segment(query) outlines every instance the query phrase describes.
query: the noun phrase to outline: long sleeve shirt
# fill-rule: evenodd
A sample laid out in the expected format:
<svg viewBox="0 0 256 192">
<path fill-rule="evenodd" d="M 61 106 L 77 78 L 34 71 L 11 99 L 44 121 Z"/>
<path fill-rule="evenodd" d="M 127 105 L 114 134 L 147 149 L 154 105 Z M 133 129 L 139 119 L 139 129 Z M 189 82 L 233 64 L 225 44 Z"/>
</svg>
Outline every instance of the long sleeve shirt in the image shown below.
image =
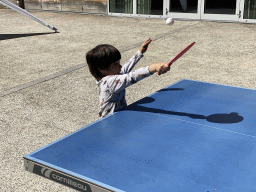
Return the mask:
<svg viewBox="0 0 256 192">
<path fill-rule="evenodd" d="M 99 94 L 100 110 L 99 112 L 100 118 L 104 117 L 122 108 L 127 106 L 127 104 L 125 98 L 125 88 L 151 75 L 149 71 L 149 66 L 140 68 L 136 70 L 131 72 L 135 65 L 143 56 L 141 52 L 137 50 L 136 54 L 125 63 L 122 68 L 120 74 L 116 75 L 111 75 L 103 77 L 100 81 L 96 81 L 96 84 L 99 86 L 100 90 Z"/>
</svg>

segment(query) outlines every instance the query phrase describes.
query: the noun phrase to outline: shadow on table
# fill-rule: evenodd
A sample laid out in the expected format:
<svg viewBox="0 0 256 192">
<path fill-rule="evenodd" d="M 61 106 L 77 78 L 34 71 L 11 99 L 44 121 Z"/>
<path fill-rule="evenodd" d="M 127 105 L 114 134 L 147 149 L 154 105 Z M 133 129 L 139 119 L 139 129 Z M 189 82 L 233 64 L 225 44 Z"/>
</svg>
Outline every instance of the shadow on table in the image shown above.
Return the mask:
<svg viewBox="0 0 256 192">
<path fill-rule="evenodd" d="M 137 111 L 153 113 L 163 114 L 181 116 L 185 116 L 189 117 L 193 119 L 206 119 L 208 122 L 226 124 L 238 123 L 242 121 L 243 121 L 244 118 L 243 117 L 238 115 L 238 113 L 234 112 L 233 112 L 229 114 L 214 114 L 207 116 L 202 115 L 198 114 L 194 114 L 181 112 L 170 111 L 159 109 L 145 107 L 139 105 L 154 102 L 155 102 L 155 99 L 150 97 L 146 97 L 128 106 L 124 109 L 122 110 L 129 111 Z M 177 88 L 170 88 L 168 89 L 163 89 L 158 91 L 158 92 L 171 91 L 181 91 L 185 89 Z"/>
</svg>

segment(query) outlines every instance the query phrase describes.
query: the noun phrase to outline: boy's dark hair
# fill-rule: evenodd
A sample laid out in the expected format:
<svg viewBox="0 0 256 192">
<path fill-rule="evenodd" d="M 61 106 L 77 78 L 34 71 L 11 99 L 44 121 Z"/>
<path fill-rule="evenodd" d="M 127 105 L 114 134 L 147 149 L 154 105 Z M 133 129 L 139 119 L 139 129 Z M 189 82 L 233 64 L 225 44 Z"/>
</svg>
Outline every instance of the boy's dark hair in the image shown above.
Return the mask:
<svg viewBox="0 0 256 192">
<path fill-rule="evenodd" d="M 113 63 L 117 61 L 117 60 L 121 59 L 121 55 L 119 51 L 113 46 L 106 44 L 102 44 L 97 46 L 91 50 L 87 52 L 86 57 L 87 63 L 89 67 L 89 69 L 92 75 L 98 80 L 99 80 L 104 77 L 99 70 L 101 69 L 106 70 L 108 70 L 112 62 Z"/>
</svg>

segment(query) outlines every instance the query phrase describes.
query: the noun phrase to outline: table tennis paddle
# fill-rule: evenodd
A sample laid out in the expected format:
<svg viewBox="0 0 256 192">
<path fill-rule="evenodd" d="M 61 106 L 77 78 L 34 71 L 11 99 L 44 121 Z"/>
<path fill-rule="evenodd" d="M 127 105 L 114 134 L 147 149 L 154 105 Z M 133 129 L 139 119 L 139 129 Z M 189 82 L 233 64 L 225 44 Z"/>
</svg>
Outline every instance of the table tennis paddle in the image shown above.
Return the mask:
<svg viewBox="0 0 256 192">
<path fill-rule="evenodd" d="M 168 67 L 170 67 L 172 64 L 174 62 L 178 59 L 192 47 L 195 43 L 194 41 L 193 43 L 192 43 L 189 45 L 184 49 L 173 59 L 168 63 Z M 159 72 L 158 75 L 161 75 Z"/>
</svg>

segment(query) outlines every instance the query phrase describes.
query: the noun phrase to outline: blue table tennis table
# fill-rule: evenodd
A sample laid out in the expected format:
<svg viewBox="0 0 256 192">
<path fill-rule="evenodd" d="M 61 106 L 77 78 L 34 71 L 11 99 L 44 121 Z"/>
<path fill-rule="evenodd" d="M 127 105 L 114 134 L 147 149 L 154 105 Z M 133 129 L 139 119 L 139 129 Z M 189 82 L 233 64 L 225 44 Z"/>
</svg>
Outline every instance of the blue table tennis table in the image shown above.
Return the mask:
<svg viewBox="0 0 256 192">
<path fill-rule="evenodd" d="M 94 192 L 207 192 L 215 191 L 220 192 L 256 192 L 256 90 L 184 79 L 183 79 L 134 103 L 123 109 L 84 127 L 52 143 L 25 156 L 24 160 L 25 170 L 65 185 L 79 191 Z"/>
</svg>

